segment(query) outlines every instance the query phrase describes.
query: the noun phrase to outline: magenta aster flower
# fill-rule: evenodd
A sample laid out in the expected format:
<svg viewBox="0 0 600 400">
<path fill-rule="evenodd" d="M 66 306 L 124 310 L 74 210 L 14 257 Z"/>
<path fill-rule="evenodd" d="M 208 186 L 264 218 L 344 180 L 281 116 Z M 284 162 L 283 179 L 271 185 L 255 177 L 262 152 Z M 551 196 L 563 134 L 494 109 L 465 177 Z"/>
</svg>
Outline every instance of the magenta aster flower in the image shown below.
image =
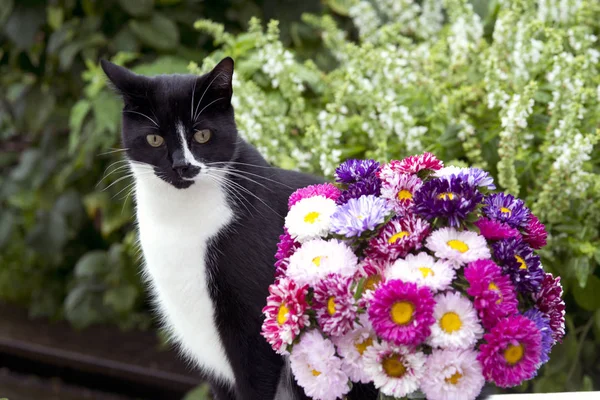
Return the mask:
<svg viewBox="0 0 600 400">
<path fill-rule="evenodd" d="M 357 199 L 351 199 L 345 204 L 338 206 L 336 211 L 332 216 L 330 221 L 331 225 L 331 231 L 336 234 L 344 236 L 348 238 L 360 236 L 363 232 L 373 231 L 376 227 L 384 222 L 386 218 L 392 211 L 386 200 L 372 195 L 361 196 Z"/>
<path fill-rule="evenodd" d="M 392 261 L 405 256 L 412 250 L 417 250 L 421 248 L 423 239 L 429 234 L 430 226 L 428 222 L 413 215 L 409 215 L 402 217 L 397 217 L 389 221 L 380 231 L 378 235 L 369 241 L 369 247 L 365 250 L 366 254 L 373 258 Z"/>
<path fill-rule="evenodd" d="M 375 175 L 375 174 L 379 168 L 380 164 L 374 160 L 370 159 L 362 160 L 364 159 L 349 159 L 339 165 L 335 172 L 336 181 L 341 183 L 350 184 L 358 181 L 363 180 Z"/>
<path fill-rule="evenodd" d="M 481 345 L 478 359 L 482 365 L 485 378 L 489 381 L 493 382 L 499 387 L 505 388 L 517 386 L 525 380 L 532 379 L 536 374 L 538 365 L 540 361 L 541 345 L 541 334 L 534 322 L 523 316 L 518 315 L 504 318 L 488 333 L 484 335 L 485 343 Z"/>
<path fill-rule="evenodd" d="M 389 280 L 378 288 L 375 292 L 368 311 L 369 319 L 379 337 L 398 345 L 420 345 L 431 333 L 431 326 L 435 321 L 433 314 L 435 302 L 431 291 L 425 287 L 419 287 L 413 283 L 405 283 L 400 280 Z"/>
<path fill-rule="evenodd" d="M 399 162 L 395 168 L 398 172 L 410 174 L 415 174 L 423 170 L 438 170 L 444 167 L 443 162 L 438 159 L 431 153 L 427 152 L 420 155 L 409 156 Z"/>
<path fill-rule="evenodd" d="M 496 220 L 492 220 L 487 218 L 482 217 L 474 223 L 479 228 L 481 235 L 485 237 L 488 240 L 498 240 L 510 238 L 520 238 L 521 236 L 520 232 L 516 229 L 509 226 L 509 225 Z"/>
<path fill-rule="evenodd" d="M 540 249 L 547 244 L 547 232 L 544 226 L 534 214 L 530 213 L 529 219 L 523 235 L 524 240 L 534 249 Z"/>
<path fill-rule="evenodd" d="M 415 193 L 413 210 L 419 215 L 429 220 L 440 218 L 446 219 L 451 227 L 460 227 L 463 221 L 475 208 L 483 200 L 483 195 L 477 190 L 476 186 L 469 184 L 469 182 L 461 177 L 452 176 L 450 177 L 436 178 L 424 183 L 422 187 Z"/>
<path fill-rule="evenodd" d="M 271 345 L 276 352 L 280 354 L 287 354 L 286 349 L 294 340 L 299 334 L 301 329 L 309 325 L 309 317 L 305 313 L 308 306 L 306 299 L 308 291 L 308 286 L 299 286 L 292 280 L 288 278 L 281 278 L 269 287 L 269 295 L 267 299 L 267 304 L 262 311 L 265 317 L 262 327 L 262 335 Z"/>
<path fill-rule="evenodd" d="M 485 197 L 482 210 L 485 215 L 491 219 L 506 223 L 512 227 L 517 228 L 526 226 L 529 217 L 530 211 L 525 205 L 523 201 L 509 194 L 501 193 L 494 193 Z"/>
<path fill-rule="evenodd" d="M 549 361 L 549 355 L 554 342 L 552 335 L 553 333 L 549 323 L 549 319 L 542 313 L 536 308 L 533 308 L 526 311 L 523 315 L 529 319 L 534 322 L 541 334 L 541 348 L 540 363 L 537 368 Z"/>
<path fill-rule="evenodd" d="M 562 298 L 563 290 L 560 282 L 561 278 L 559 277 L 554 278 L 551 273 L 545 273 L 545 276 L 542 282 L 540 291 L 532 296 L 536 302 L 536 306 L 549 320 L 550 326 L 553 332 L 552 336 L 555 342 L 562 342 L 562 339 L 565 334 L 565 303 Z"/>
<path fill-rule="evenodd" d="M 314 292 L 314 306 L 319 324 L 325 333 L 332 336 L 339 336 L 344 334 L 353 329 L 354 324 L 357 314 L 357 307 L 351 292 L 352 277 L 344 277 L 334 274 L 330 274 L 326 279 L 319 282 L 315 285 Z"/>
<path fill-rule="evenodd" d="M 357 182 L 351 183 L 340 195 L 336 202 L 338 204 L 343 204 L 347 203 L 350 199 L 354 198 L 358 198 L 362 196 L 369 195 L 380 196 L 381 182 L 376 176 L 371 176 Z"/>
<path fill-rule="evenodd" d="M 275 255 L 276 260 L 275 264 L 276 270 L 275 276 L 278 277 L 284 275 L 286 270 L 289 263 L 289 257 L 294 253 L 296 249 L 300 247 L 300 244 L 294 240 L 288 232 L 286 227 L 284 230 L 284 234 L 279 236 L 279 241 L 277 245 L 277 252 Z"/>
<path fill-rule="evenodd" d="M 308 186 L 297 190 L 290 195 L 288 202 L 288 207 L 290 210 L 292 206 L 302 199 L 311 197 L 320 196 L 331 199 L 335 201 L 337 200 L 341 193 L 339 189 L 333 185 L 329 183 L 325 183 L 323 184 L 317 184 Z"/>
<path fill-rule="evenodd" d="M 421 179 L 414 175 L 404 174 L 396 174 L 391 178 L 383 181 L 381 189 L 381 197 L 388 199 L 397 214 L 401 215 L 405 214 L 411 210 L 413 203 L 413 197 L 417 190 L 421 187 L 423 183 Z"/>
<path fill-rule="evenodd" d="M 518 301 L 516 297 L 516 293 L 509 276 L 503 274 L 501 268 L 491 260 L 479 260 L 470 263 L 463 273 L 469 284 L 467 292 L 470 296 L 474 297 L 474 305 L 476 309 L 484 327 L 489 330 L 495 326 L 499 320 L 505 317 L 518 313 Z"/>
<path fill-rule="evenodd" d="M 537 292 L 540 288 L 541 283 L 544 277 L 544 272 L 541 266 L 540 259 L 527 244 L 520 239 L 513 238 L 509 238 L 492 243 L 493 254 L 494 258 L 501 264 L 505 273 L 509 274 L 517 290 L 524 293 Z"/>
</svg>

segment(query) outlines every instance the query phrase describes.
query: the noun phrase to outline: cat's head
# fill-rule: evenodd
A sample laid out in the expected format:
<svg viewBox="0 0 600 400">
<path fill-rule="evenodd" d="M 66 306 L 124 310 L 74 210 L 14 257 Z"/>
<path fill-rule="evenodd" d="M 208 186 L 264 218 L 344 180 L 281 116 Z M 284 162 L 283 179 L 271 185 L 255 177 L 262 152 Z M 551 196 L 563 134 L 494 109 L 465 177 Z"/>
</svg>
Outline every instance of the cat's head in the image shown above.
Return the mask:
<svg viewBox="0 0 600 400">
<path fill-rule="evenodd" d="M 179 189 L 185 189 L 192 185 L 202 174 L 206 173 L 211 163 L 225 163 L 234 157 L 238 138 L 231 101 L 232 91 L 233 59 L 225 58 L 209 73 L 202 76 L 186 75 L 163 75 L 148 77 L 136 74 L 123 67 L 101 60 L 101 66 L 114 87 L 123 98 L 124 104 L 122 119 L 122 141 L 127 155 L 131 161 L 151 166 L 155 175 Z"/>
</svg>

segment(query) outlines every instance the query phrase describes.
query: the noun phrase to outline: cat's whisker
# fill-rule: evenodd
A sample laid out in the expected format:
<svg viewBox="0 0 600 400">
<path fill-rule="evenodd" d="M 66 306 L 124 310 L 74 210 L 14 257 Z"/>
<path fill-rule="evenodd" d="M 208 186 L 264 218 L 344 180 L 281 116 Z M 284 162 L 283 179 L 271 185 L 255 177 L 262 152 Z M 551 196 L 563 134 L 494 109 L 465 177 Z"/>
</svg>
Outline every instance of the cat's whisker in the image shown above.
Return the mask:
<svg viewBox="0 0 600 400">
<path fill-rule="evenodd" d="M 274 183 L 290 189 L 295 189 L 291 187 L 290 186 L 283 183 L 264 176 L 246 171 L 237 169 L 234 171 L 237 173 L 249 175 L 266 180 L 268 182 Z"/>
<path fill-rule="evenodd" d="M 234 177 L 245 179 L 268 190 L 272 192 L 273 190 L 265 185 L 239 173 L 237 171 L 233 171 L 229 169 L 218 169 Z"/>
<path fill-rule="evenodd" d="M 196 113 L 204 97 L 208 90 L 212 85 L 216 79 L 222 75 L 222 74 L 220 71 L 213 79 L 209 84 L 203 93 L 197 105 L 196 106 L 193 117 L 193 121 L 196 122 L 197 119 L 200 114 L 198 114 Z"/>
<path fill-rule="evenodd" d="M 250 215 L 253 216 L 252 212 L 250 210 L 247 206 L 245 201 L 244 201 L 243 197 L 235 188 L 228 184 L 229 183 L 222 180 L 223 179 L 219 180 L 218 178 L 222 178 L 211 174 L 207 174 L 208 177 L 216 183 L 218 184 L 222 184 L 226 191 L 231 194 L 237 199 L 240 204 L 244 206 Z M 238 203 L 233 202 L 236 204 Z"/>
<path fill-rule="evenodd" d="M 143 113 L 131 110 L 123 110 L 123 113 L 131 113 L 136 114 L 142 116 L 146 118 L 150 121 L 158 128 L 159 126 L 157 122 L 150 117 Z"/>
<path fill-rule="evenodd" d="M 283 216 L 281 215 L 276 211 L 272 208 L 264 201 L 259 197 L 246 188 L 240 184 L 230 179 L 225 178 L 229 182 L 233 184 L 240 189 L 244 191 L 259 201 L 266 207 L 272 211 L 274 213 L 281 218 L 283 218 Z"/>
<path fill-rule="evenodd" d="M 246 163 L 231 161 L 214 161 L 216 162 L 212 162 L 206 163 L 206 165 L 211 166 L 215 164 L 220 164 L 229 165 L 233 164 L 237 165 L 248 166 L 253 168 L 270 169 L 276 169 L 275 167 L 271 166 L 262 166 Z"/>
<path fill-rule="evenodd" d="M 118 164 L 126 163 L 128 161 L 126 160 L 120 160 L 122 161 L 117 161 L 109 165 L 105 170 L 102 177 L 98 182 L 95 187 L 97 188 L 101 183 L 111 175 L 116 172 L 129 166 L 126 164 L 117 167 L 111 171 L 107 173 L 108 170 L 112 167 Z"/>
<path fill-rule="evenodd" d="M 211 105 L 220 100 L 223 100 L 224 98 L 224 96 L 213 101 L 206 106 L 200 111 L 198 115 L 194 121 L 196 121 L 197 118 L 200 117 L 200 116 L 205 109 L 206 109 Z"/>
<path fill-rule="evenodd" d="M 190 111 L 190 118 L 193 118 L 194 108 L 194 101 L 195 89 L 197 84 L 198 78 L 197 78 L 195 79 L 194 80 L 194 84 L 192 90 L 192 95 Z"/>
<path fill-rule="evenodd" d="M 121 152 L 124 152 L 130 149 L 126 148 L 122 148 L 124 149 L 113 149 L 109 151 L 102 153 L 100 153 L 96 156 L 101 156 L 108 155 Z"/>
</svg>

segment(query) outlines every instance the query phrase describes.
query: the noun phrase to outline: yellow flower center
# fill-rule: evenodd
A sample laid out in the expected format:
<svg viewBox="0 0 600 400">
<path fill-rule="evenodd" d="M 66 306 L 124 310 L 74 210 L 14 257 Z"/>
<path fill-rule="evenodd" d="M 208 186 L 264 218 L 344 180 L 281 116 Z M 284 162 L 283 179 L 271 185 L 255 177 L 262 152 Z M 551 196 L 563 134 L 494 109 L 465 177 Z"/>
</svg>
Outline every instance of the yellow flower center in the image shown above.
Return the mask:
<svg viewBox="0 0 600 400">
<path fill-rule="evenodd" d="M 322 258 L 324 257 L 320 256 L 317 256 L 312 259 L 313 264 L 318 267 L 320 267 Z"/>
<path fill-rule="evenodd" d="M 445 193 L 440 193 L 437 197 L 438 199 L 445 200 L 453 200 L 455 196 L 454 193 L 450 192 L 443 192 Z"/>
<path fill-rule="evenodd" d="M 307 223 L 311 224 L 315 223 L 315 222 L 320 215 L 320 213 L 318 212 L 312 211 L 314 212 L 310 212 L 304 217 L 304 221 Z"/>
<path fill-rule="evenodd" d="M 288 318 L 289 310 L 286 305 L 285 303 L 282 303 L 279 308 L 278 314 L 277 317 L 277 322 L 279 325 L 283 325 L 287 320 Z"/>
<path fill-rule="evenodd" d="M 512 213 L 513 212 L 509 209 L 505 207 L 501 207 L 500 210 L 501 212 L 509 215 L 509 217 Z"/>
<path fill-rule="evenodd" d="M 336 311 L 336 307 L 335 298 L 334 296 L 330 296 L 327 303 L 327 310 L 330 315 L 334 315 Z"/>
<path fill-rule="evenodd" d="M 498 291 L 499 289 L 495 283 L 494 282 L 490 282 L 488 288 L 489 290 Z"/>
<path fill-rule="evenodd" d="M 527 265 L 523 258 L 517 255 L 515 255 L 515 258 L 519 264 L 519 269 L 525 270 L 527 269 Z"/>
<path fill-rule="evenodd" d="M 508 364 L 513 365 L 517 364 L 523 357 L 524 353 L 524 349 L 522 345 L 521 344 L 515 345 L 510 344 L 505 350 L 504 353 L 504 357 Z"/>
<path fill-rule="evenodd" d="M 447 333 L 451 333 L 460 330 L 462 326 L 462 322 L 458 314 L 454 312 L 447 312 L 441 317 L 439 324 L 442 330 Z"/>
<path fill-rule="evenodd" d="M 429 275 L 433 276 L 435 275 L 434 271 L 430 268 L 426 267 L 420 267 L 418 268 L 421 273 L 423 277 L 423 278 L 427 278 Z"/>
<path fill-rule="evenodd" d="M 406 231 L 402 231 L 398 233 L 397 233 L 389 238 L 388 241 L 389 244 L 393 244 L 397 242 L 400 239 L 405 237 L 409 235 L 410 234 Z"/>
<path fill-rule="evenodd" d="M 456 385 L 462 377 L 463 375 L 458 372 L 455 372 L 453 375 L 445 379 L 446 382 L 452 384 L 452 385 Z"/>
<path fill-rule="evenodd" d="M 502 295 L 497 286 L 494 282 L 490 282 L 488 288 L 488 289 L 493 291 L 497 291 L 500 293 L 498 293 L 499 298 L 496 302 L 496 304 L 500 304 L 502 301 Z"/>
<path fill-rule="evenodd" d="M 367 278 L 364 285 L 364 289 L 367 290 L 374 290 L 377 284 L 381 282 L 381 276 L 377 275 L 372 275 Z"/>
<path fill-rule="evenodd" d="M 370 347 L 373 343 L 373 339 L 370 337 L 359 343 L 356 343 L 355 346 L 356 349 L 362 357 L 363 354 L 369 346 Z"/>
<path fill-rule="evenodd" d="M 413 196 L 411 192 L 407 190 L 403 189 L 404 190 L 399 191 L 397 196 L 398 200 L 412 200 L 413 198 Z"/>
<path fill-rule="evenodd" d="M 400 301 L 395 303 L 394 303 L 392 307 L 390 312 L 392 321 L 398 325 L 405 325 L 411 321 L 413 317 L 414 310 L 414 306 L 411 302 L 405 301 Z"/>
<path fill-rule="evenodd" d="M 312 375 L 316 377 L 322 374 L 321 373 L 321 372 L 318 371 L 314 369 L 312 369 Z"/>
<path fill-rule="evenodd" d="M 392 355 L 382 360 L 382 366 L 384 370 L 389 377 L 398 378 L 402 377 L 406 372 L 406 368 L 398 356 Z"/>
<path fill-rule="evenodd" d="M 451 248 L 460 252 L 460 253 L 464 253 L 468 251 L 469 250 L 469 246 L 464 242 L 459 240 L 451 240 L 447 242 L 447 245 Z"/>
</svg>

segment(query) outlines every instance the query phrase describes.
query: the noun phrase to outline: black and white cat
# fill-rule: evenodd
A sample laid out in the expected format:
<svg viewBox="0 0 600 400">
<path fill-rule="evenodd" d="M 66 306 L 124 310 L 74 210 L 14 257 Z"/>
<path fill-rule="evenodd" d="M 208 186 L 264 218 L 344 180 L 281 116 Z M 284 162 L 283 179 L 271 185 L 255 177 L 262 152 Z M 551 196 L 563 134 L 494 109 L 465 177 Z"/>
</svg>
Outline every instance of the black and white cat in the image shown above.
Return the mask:
<svg viewBox="0 0 600 400">
<path fill-rule="evenodd" d="M 283 361 L 260 335 L 262 316 L 269 285 L 274 279 L 274 254 L 287 209 L 287 199 L 296 188 L 319 182 L 315 177 L 271 167 L 254 148 L 238 136 L 231 103 L 232 91 L 233 59 L 225 58 L 209 73 L 203 76 L 181 75 L 141 76 L 103 60 L 102 68 L 123 99 L 122 141 L 135 179 L 136 210 L 140 240 L 145 262 L 144 271 L 152 290 L 157 307 L 172 338 L 189 358 L 209 377 L 216 400 L 238 400 L 305 399 L 303 391 L 295 385 Z M 360 394 L 356 399 L 370 399 Z"/>
</svg>

